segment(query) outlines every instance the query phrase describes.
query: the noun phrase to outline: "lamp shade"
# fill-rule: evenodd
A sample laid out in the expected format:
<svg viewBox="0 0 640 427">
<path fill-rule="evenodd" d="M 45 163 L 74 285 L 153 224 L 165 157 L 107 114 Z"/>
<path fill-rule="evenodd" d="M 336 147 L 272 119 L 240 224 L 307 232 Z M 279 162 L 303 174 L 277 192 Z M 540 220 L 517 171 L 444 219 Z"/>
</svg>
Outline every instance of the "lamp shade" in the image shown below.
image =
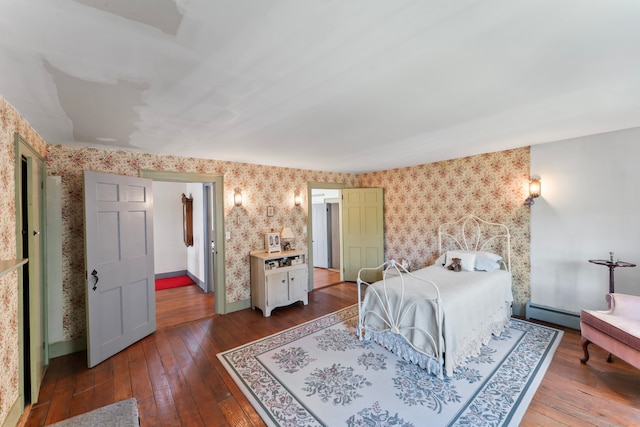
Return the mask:
<svg viewBox="0 0 640 427">
<path fill-rule="evenodd" d="M 281 239 L 290 239 L 294 238 L 294 235 L 289 227 L 284 227 L 281 232 Z"/>
<path fill-rule="evenodd" d="M 541 193 L 541 185 L 540 178 L 538 177 L 531 177 L 529 185 L 529 189 L 530 197 L 535 198 L 539 197 Z"/>
</svg>

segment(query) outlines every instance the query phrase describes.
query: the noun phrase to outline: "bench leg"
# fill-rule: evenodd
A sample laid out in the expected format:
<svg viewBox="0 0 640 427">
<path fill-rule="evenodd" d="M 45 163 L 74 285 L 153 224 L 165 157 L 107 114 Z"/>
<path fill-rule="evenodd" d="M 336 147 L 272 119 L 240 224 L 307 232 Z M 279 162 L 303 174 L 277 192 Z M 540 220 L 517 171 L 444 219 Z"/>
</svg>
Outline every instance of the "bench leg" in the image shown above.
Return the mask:
<svg viewBox="0 0 640 427">
<path fill-rule="evenodd" d="M 587 339 L 583 337 L 581 339 L 581 345 L 584 353 L 584 357 L 580 359 L 581 364 L 586 364 L 589 359 L 588 346 L 591 342 Z"/>
</svg>

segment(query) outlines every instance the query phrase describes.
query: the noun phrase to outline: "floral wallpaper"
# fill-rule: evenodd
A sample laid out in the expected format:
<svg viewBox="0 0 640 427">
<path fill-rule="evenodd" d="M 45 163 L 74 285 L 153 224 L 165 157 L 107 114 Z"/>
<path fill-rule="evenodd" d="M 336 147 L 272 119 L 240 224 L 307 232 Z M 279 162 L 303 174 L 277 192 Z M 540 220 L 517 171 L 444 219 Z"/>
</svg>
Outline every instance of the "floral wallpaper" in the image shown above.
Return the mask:
<svg viewBox="0 0 640 427">
<path fill-rule="evenodd" d="M 139 176 L 140 169 L 213 174 L 224 176 L 224 201 L 225 226 L 232 238 L 226 242 L 226 300 L 231 303 L 250 298 L 249 251 L 263 249 L 263 233 L 289 226 L 294 233 L 293 247 L 307 250 L 303 228 L 307 222 L 307 182 L 345 183 L 347 187 L 382 187 L 385 192 L 385 248 L 387 258 L 407 258 L 415 269 L 432 262 L 437 254 L 437 224 L 471 213 L 486 219 L 507 224 L 512 232 L 512 265 L 516 303 L 523 304 L 529 299 L 529 208 L 523 205 L 529 173 L 529 147 L 417 166 L 357 175 L 265 166 L 240 163 L 48 144 L 0 97 L 0 210 L 0 259 L 15 259 L 14 150 L 14 132 L 18 132 L 47 159 L 47 174 L 62 177 L 63 260 L 63 328 L 65 341 L 85 337 L 83 170 L 134 176 Z M 0 314 L 0 425 L 5 420 L 9 409 L 18 397 L 19 368 L 17 312 L 18 302 L 17 274 L 13 272 L 0 278 L 0 299 L 2 303 Z M 243 192 L 243 206 L 235 207 L 232 198 L 236 188 Z M 297 191 L 303 198 L 301 206 L 295 207 L 292 198 Z M 274 216 L 266 216 L 267 206 L 274 206 Z"/>
<path fill-rule="evenodd" d="M 226 293 L 227 302 L 232 303 L 250 298 L 250 278 L 249 255 L 251 251 L 264 249 L 263 234 L 272 230 L 279 231 L 286 225 L 291 228 L 295 236 L 292 242 L 294 248 L 307 250 L 306 237 L 302 231 L 307 222 L 306 201 L 307 182 L 337 183 L 342 181 L 350 188 L 358 185 L 357 175 L 336 173 L 172 156 L 165 156 L 62 145 L 49 145 L 47 156 L 47 175 L 61 176 L 62 189 L 63 293 L 63 332 L 67 341 L 85 336 L 85 283 L 83 214 L 83 170 L 139 177 L 139 170 L 171 171 L 220 175 L 224 177 L 224 198 L 225 228 L 232 236 L 225 243 Z M 233 202 L 233 194 L 237 188 L 243 193 L 243 205 L 237 208 Z M 295 208 L 293 198 L 297 191 L 303 196 L 302 205 Z M 267 217 L 267 206 L 274 206 L 274 216 Z"/>
<path fill-rule="evenodd" d="M 16 223 L 15 196 L 15 145 L 14 134 L 18 133 L 39 153 L 44 156 L 46 144 L 36 132 L 29 125 L 4 99 L 0 97 L 0 247 L 0 260 L 16 259 L 16 237 L 15 233 Z M 4 423 L 9 411 L 19 395 L 18 302 L 18 273 L 14 271 L 0 277 L 0 299 L 2 308 L 0 312 L 0 426 Z"/>
<path fill-rule="evenodd" d="M 479 155 L 417 166 L 364 174 L 359 176 L 359 185 L 363 187 L 382 187 L 384 191 L 385 215 L 385 251 L 387 259 L 408 259 L 412 268 L 419 268 L 433 263 L 438 255 L 437 228 L 441 223 L 456 220 L 468 214 L 473 214 L 485 220 L 506 224 L 511 232 L 513 289 L 515 303 L 523 305 L 529 300 L 530 249 L 530 208 L 523 203 L 527 195 L 530 170 L 530 147 Z"/>
</svg>

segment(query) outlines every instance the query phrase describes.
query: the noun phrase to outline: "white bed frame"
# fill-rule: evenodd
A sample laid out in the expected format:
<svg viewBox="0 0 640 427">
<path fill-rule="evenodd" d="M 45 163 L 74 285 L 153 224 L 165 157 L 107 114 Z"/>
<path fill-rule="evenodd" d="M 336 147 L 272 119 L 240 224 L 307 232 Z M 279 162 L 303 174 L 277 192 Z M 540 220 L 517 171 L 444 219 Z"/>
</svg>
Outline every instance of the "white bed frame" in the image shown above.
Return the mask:
<svg viewBox="0 0 640 427">
<path fill-rule="evenodd" d="M 472 251 L 479 251 L 492 250 L 491 245 L 503 239 L 506 247 L 497 249 L 497 252 L 503 252 L 503 261 L 506 260 L 505 269 L 510 272 L 511 270 L 511 254 L 510 233 L 508 227 L 504 224 L 489 222 L 473 215 L 468 215 L 454 222 L 444 223 L 439 226 L 438 231 L 439 254 L 443 254 L 443 239 L 454 244 L 453 249 L 447 246 L 448 250 L 453 250 L 458 249 Z"/>
<path fill-rule="evenodd" d="M 358 323 L 356 332 L 361 341 L 372 339 L 407 360 L 442 378 L 443 374 L 444 358 L 443 353 L 445 348 L 442 330 L 442 305 L 439 288 L 434 282 L 415 276 L 395 260 L 390 260 L 375 268 L 364 268 L 359 271 L 357 282 L 358 286 Z M 511 256 L 509 228 L 503 224 L 489 222 L 473 215 L 468 215 L 456 221 L 442 224 L 438 229 L 439 254 L 443 255 L 445 246 L 449 250 L 490 251 L 502 253 L 504 270 L 511 271 L 510 254 Z M 424 300 L 432 305 L 438 320 L 436 327 L 437 335 L 434 336 L 426 330 L 414 325 L 403 325 L 404 317 L 418 301 L 404 301 L 405 285 L 411 282 L 420 283 L 421 286 L 431 286 L 435 292 L 435 297 Z M 398 303 L 392 304 L 387 293 L 386 280 L 389 275 L 400 276 L 401 286 L 401 296 Z M 376 297 L 383 309 L 384 317 L 371 311 L 363 311 L 364 287 Z M 415 347 L 407 337 L 408 334 L 422 333 L 431 346 L 432 353 L 430 354 Z M 366 316 L 375 316 L 385 324 L 385 330 L 372 332 L 367 329 Z M 365 281 L 362 277 L 374 277 L 376 272 L 379 281 L 381 273 L 384 286 L 382 292 L 378 292 L 369 282 Z M 503 239 L 506 247 L 497 249 L 491 245 L 497 244 Z"/>
</svg>

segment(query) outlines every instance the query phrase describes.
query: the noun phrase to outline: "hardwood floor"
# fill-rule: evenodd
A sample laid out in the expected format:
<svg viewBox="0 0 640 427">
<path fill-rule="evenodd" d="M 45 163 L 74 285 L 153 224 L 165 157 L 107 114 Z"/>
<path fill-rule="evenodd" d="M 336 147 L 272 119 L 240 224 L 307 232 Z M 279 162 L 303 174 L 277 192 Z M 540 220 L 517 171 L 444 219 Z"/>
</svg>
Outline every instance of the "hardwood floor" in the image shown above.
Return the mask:
<svg viewBox="0 0 640 427">
<path fill-rule="evenodd" d="M 340 282 L 340 273 L 339 271 L 323 268 L 314 267 L 314 289 L 320 289 L 327 286 L 333 285 Z"/>
<path fill-rule="evenodd" d="M 155 333 L 92 369 L 86 369 L 86 353 L 78 353 L 52 359 L 44 379 L 38 402 L 32 408 L 25 426 L 41 426 L 130 397 L 137 397 L 142 426 L 263 426 L 261 419 L 218 361 L 218 353 L 356 303 L 356 284 L 343 283 L 310 292 L 308 306 L 297 303 L 287 307 L 275 309 L 271 317 L 265 319 L 260 312 L 248 309 L 221 316 L 217 315 Z M 555 356 L 522 422 L 523 426 L 573 425 L 588 426 L 621 426 L 640 425 L 640 372 L 616 358 L 612 364 L 605 361 L 606 353 L 593 344 L 590 348 L 592 357 L 586 366 L 578 362 L 582 354 L 578 331 L 566 330 Z"/>
<path fill-rule="evenodd" d="M 156 291 L 156 330 L 162 330 L 211 316 L 214 312 L 214 297 L 212 293 L 205 294 L 196 284 Z"/>
</svg>

